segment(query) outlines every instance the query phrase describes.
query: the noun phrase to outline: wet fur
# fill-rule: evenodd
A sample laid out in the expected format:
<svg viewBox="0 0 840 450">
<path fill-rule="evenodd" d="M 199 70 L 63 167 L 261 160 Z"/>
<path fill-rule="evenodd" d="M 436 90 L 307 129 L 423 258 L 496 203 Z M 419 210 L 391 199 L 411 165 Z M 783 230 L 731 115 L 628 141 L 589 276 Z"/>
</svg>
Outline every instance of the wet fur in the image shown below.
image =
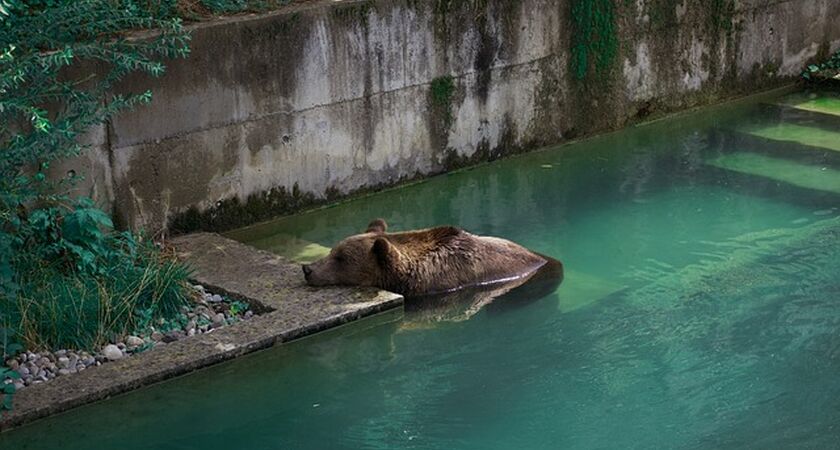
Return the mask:
<svg viewBox="0 0 840 450">
<path fill-rule="evenodd" d="M 547 259 L 509 241 L 500 238 L 476 236 L 459 228 L 447 226 L 399 233 L 387 233 L 387 224 L 381 219 L 372 221 L 365 233 L 349 237 L 337 245 L 328 256 L 310 265 L 303 266 L 308 283 L 314 285 L 345 284 L 377 287 L 408 296 L 416 296 L 442 293 L 489 283 L 504 282 L 531 275 L 546 263 Z"/>
</svg>

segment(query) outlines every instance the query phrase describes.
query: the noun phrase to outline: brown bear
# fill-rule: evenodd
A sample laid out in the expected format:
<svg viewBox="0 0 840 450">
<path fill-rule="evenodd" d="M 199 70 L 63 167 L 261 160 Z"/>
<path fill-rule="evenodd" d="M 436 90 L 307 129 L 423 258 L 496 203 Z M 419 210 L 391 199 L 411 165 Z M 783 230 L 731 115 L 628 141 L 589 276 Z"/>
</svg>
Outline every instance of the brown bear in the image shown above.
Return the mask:
<svg viewBox="0 0 840 450">
<path fill-rule="evenodd" d="M 339 285 L 372 286 L 412 297 L 440 294 L 466 288 L 501 283 L 522 284 L 549 262 L 562 279 L 562 265 L 556 260 L 532 252 L 519 245 L 505 239 L 475 235 L 456 227 L 446 226 L 407 232 L 387 233 L 387 224 L 380 218 L 370 223 L 365 233 L 351 236 L 343 240 L 325 257 L 311 264 L 302 266 L 307 283 L 312 286 Z"/>
</svg>

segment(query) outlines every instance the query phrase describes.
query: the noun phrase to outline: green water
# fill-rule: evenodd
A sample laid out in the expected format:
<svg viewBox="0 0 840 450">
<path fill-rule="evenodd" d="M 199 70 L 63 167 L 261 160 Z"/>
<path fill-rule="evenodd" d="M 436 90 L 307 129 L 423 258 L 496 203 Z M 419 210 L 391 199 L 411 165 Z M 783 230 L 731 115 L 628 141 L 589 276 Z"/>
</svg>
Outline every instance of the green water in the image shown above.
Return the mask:
<svg viewBox="0 0 840 450">
<path fill-rule="evenodd" d="M 558 291 L 541 298 L 506 299 L 461 322 L 419 323 L 414 315 L 388 314 L 77 410 L 1 435 L 2 449 L 363 448 L 507 449 L 576 448 L 840 448 L 840 198 L 835 189 L 840 166 L 800 128 L 817 127 L 826 136 L 840 132 L 840 117 L 781 106 L 788 98 L 772 98 L 740 105 L 714 109 L 488 165 L 233 233 L 235 237 L 284 254 L 309 256 L 364 228 L 371 218 L 384 217 L 395 231 L 451 223 L 477 233 L 506 237 L 564 261 L 568 276 Z M 765 138 L 742 131 L 770 130 Z"/>
</svg>

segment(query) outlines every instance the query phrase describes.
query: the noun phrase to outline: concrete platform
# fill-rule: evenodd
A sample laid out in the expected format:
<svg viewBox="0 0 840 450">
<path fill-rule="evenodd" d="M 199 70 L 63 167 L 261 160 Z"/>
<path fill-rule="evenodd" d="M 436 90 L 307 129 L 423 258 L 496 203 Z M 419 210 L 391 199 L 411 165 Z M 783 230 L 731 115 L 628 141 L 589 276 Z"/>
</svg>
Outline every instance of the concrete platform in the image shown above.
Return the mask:
<svg viewBox="0 0 840 450">
<path fill-rule="evenodd" d="M 176 238 L 172 241 L 179 256 L 194 268 L 193 280 L 197 283 L 248 302 L 261 314 L 251 319 L 158 347 L 147 352 L 23 389 L 15 397 L 13 410 L 0 418 L 0 432 L 38 419 L 174 377 L 255 351 L 290 341 L 388 310 L 403 306 L 403 296 L 375 289 L 335 288 L 311 288 L 305 285 L 298 265 L 280 257 L 214 234 L 200 233 Z"/>
<path fill-rule="evenodd" d="M 840 152 L 840 131 L 830 131 L 822 128 L 786 123 L 776 125 L 742 130 L 755 136 L 777 141 L 788 141 L 832 151 Z"/>
<path fill-rule="evenodd" d="M 832 115 L 836 116 L 840 116 L 840 97 L 824 95 L 811 98 L 801 96 L 797 96 L 790 100 L 780 104 L 787 106 L 806 111 Z"/>
<path fill-rule="evenodd" d="M 808 189 L 840 194 L 840 171 L 829 167 L 823 167 L 800 163 L 796 161 L 771 157 L 754 153 L 743 152 L 734 154 L 724 155 L 706 162 L 710 165 L 723 169 L 766 178 Z"/>
</svg>

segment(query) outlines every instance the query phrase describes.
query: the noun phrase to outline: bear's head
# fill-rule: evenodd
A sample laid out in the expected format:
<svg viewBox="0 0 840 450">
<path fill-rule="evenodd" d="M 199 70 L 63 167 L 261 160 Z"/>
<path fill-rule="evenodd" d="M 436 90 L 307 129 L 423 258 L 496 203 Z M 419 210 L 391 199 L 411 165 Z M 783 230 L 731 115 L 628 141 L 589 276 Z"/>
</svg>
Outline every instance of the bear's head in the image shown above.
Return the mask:
<svg viewBox="0 0 840 450">
<path fill-rule="evenodd" d="M 307 265 L 302 266 L 306 281 L 311 286 L 338 285 L 375 286 L 381 284 L 387 270 L 394 267 L 399 257 L 399 253 L 392 243 L 386 237 L 387 224 L 381 219 L 376 219 L 371 222 L 364 233 L 348 237 L 337 244 L 326 257 Z"/>
</svg>

